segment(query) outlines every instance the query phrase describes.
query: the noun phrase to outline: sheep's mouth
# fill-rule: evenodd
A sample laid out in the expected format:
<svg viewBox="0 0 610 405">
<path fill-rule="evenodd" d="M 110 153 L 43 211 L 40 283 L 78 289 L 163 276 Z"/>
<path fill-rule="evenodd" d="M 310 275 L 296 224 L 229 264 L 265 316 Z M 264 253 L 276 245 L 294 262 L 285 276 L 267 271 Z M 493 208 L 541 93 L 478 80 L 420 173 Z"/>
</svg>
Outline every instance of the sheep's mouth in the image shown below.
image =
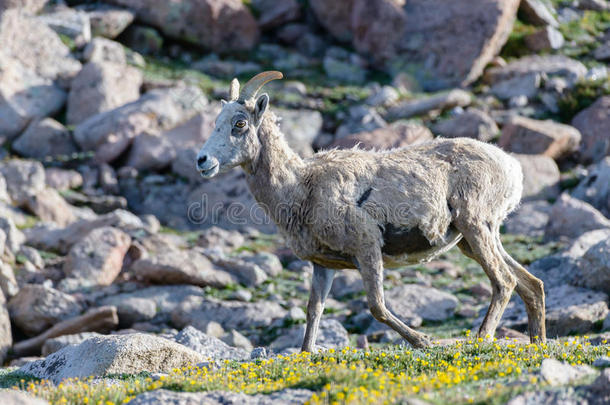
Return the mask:
<svg viewBox="0 0 610 405">
<path fill-rule="evenodd" d="M 215 165 L 209 168 L 205 169 L 201 169 L 199 170 L 200 174 L 203 178 L 210 178 L 214 176 L 218 173 L 219 164 L 217 162 Z"/>
</svg>

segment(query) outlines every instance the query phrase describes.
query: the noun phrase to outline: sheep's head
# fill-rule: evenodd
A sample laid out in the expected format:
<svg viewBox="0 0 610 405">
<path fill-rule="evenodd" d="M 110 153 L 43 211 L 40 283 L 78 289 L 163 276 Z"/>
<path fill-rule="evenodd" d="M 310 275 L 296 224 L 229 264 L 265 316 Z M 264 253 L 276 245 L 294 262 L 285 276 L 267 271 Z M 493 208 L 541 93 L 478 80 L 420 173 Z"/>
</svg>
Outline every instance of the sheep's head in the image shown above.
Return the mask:
<svg viewBox="0 0 610 405">
<path fill-rule="evenodd" d="M 232 80 L 230 92 L 230 101 L 222 101 L 223 107 L 215 122 L 215 129 L 198 154 L 196 165 L 197 169 L 204 178 L 213 178 L 216 174 L 225 172 L 239 165 L 246 167 L 257 156 L 260 146 L 260 142 L 257 135 L 258 130 L 270 99 L 266 93 L 257 97 L 258 91 L 269 81 L 283 78 L 282 73 L 277 71 L 267 71 L 257 75 L 245 84 L 240 93 L 239 89 L 240 85 L 237 79 Z"/>
</svg>

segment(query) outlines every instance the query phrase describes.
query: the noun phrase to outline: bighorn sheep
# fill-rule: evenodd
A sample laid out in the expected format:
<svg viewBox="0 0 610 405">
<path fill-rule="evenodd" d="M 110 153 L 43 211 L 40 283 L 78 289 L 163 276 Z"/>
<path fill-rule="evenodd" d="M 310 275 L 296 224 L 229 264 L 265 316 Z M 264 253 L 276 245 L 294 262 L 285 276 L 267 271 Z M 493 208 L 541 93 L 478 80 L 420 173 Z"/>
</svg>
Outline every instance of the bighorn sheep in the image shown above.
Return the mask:
<svg viewBox="0 0 610 405">
<path fill-rule="evenodd" d="M 322 151 L 307 159 L 302 159 L 289 148 L 278 126 L 275 115 L 267 109 L 269 98 L 267 94 L 255 96 L 266 82 L 284 77 L 279 71 L 259 73 L 245 85 L 240 93 L 237 79 L 231 83 L 229 102 L 224 101 L 213 132 L 198 154 L 196 166 L 205 179 L 240 165 L 246 173 L 250 191 L 275 223 L 297 256 L 315 264 L 307 312 L 307 324 L 302 350 L 312 352 L 325 300 L 331 287 L 335 269 L 358 269 L 362 277 L 370 310 L 375 318 L 394 329 L 415 347 L 424 347 L 430 343 L 426 336 L 408 327 L 385 307 L 383 287 L 383 267 L 393 267 L 425 261 L 457 244 L 460 250 L 480 264 L 490 279 L 493 291 L 490 306 L 478 332 L 481 338 L 493 336 L 514 288 L 526 304 L 531 341 L 545 341 L 544 291 L 542 282 L 533 276 L 504 250 L 500 240 L 499 228 L 508 213 L 517 207 L 522 194 L 522 171 L 517 161 L 494 146 L 466 138 L 437 140 L 419 145 L 385 151 L 367 151 L 358 149 Z"/>
</svg>

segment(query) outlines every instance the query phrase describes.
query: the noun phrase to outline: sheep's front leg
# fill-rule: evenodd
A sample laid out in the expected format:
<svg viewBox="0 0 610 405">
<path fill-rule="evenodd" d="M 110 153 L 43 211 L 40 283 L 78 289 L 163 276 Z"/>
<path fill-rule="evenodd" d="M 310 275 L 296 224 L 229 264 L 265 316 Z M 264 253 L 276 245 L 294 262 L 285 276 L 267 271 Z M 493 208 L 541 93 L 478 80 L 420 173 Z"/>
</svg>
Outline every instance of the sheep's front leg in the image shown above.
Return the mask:
<svg viewBox="0 0 610 405">
<path fill-rule="evenodd" d="M 313 350 L 317 335 L 320 321 L 324 308 L 324 304 L 332 285 L 332 282 L 335 274 L 334 270 L 328 269 L 314 264 L 314 269 L 311 286 L 310 294 L 307 309 L 307 321 L 305 334 L 301 350 L 303 351 L 312 352 Z"/>
<path fill-rule="evenodd" d="M 373 316 L 379 321 L 387 325 L 396 331 L 414 347 L 419 348 L 430 346 L 430 342 L 426 336 L 410 328 L 406 325 L 388 310 L 385 304 L 383 285 L 383 263 L 381 253 L 378 248 L 370 251 L 357 258 L 360 272 L 362 276 L 364 286 L 366 291 L 369 308 Z"/>
</svg>

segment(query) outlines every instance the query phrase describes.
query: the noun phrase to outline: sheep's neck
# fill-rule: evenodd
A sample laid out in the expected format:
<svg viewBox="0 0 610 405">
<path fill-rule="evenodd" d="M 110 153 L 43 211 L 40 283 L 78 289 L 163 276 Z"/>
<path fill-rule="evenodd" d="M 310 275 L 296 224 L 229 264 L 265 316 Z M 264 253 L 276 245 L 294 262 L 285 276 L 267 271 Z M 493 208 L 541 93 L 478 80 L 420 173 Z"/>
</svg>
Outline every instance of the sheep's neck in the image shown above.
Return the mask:
<svg viewBox="0 0 610 405">
<path fill-rule="evenodd" d="M 256 200 L 266 211 L 273 221 L 277 224 L 281 231 L 288 229 L 294 220 L 291 214 L 296 206 L 303 203 L 300 176 L 305 162 L 289 147 L 274 120 L 270 118 L 265 120 L 259 129 L 258 135 L 261 145 L 259 154 L 249 169 L 248 181 L 249 187 Z"/>
</svg>

